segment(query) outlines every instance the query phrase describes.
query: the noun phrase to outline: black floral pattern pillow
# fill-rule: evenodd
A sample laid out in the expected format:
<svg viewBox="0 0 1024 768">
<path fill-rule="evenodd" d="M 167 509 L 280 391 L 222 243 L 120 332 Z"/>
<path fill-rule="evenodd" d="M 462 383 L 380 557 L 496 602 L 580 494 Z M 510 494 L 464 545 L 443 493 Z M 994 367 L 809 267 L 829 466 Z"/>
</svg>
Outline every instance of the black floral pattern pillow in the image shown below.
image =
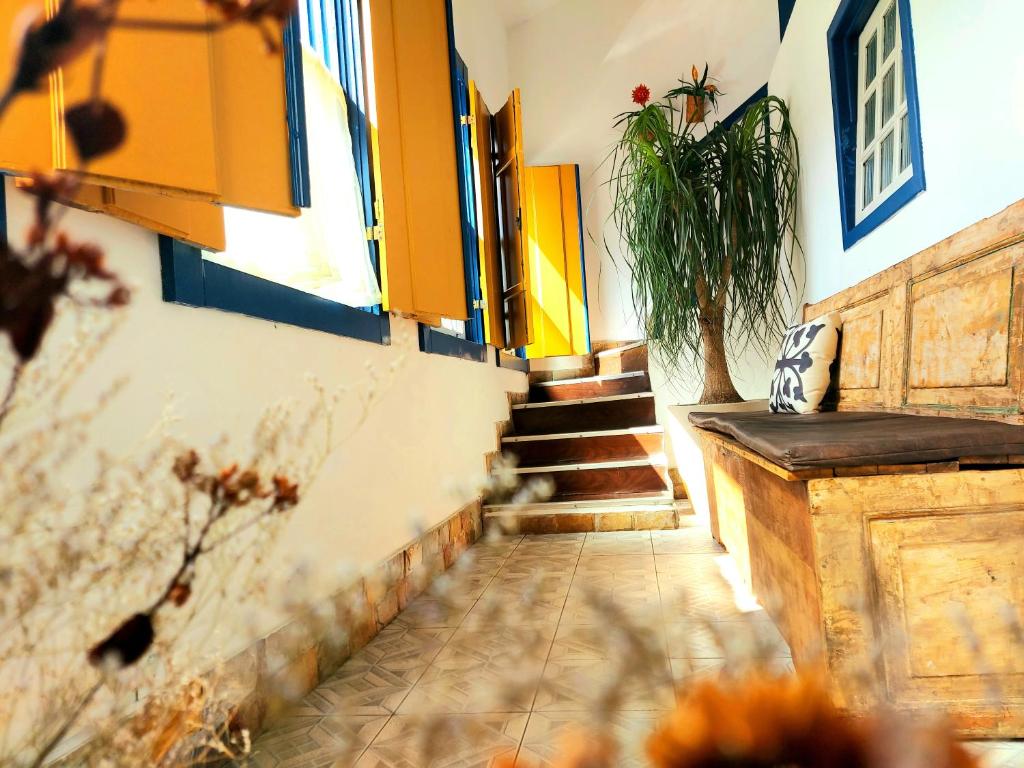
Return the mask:
<svg viewBox="0 0 1024 768">
<path fill-rule="evenodd" d="M 835 359 L 841 323 L 839 313 L 831 313 L 805 323 L 790 327 L 783 337 L 782 348 L 775 365 L 769 401 L 770 411 L 777 413 L 817 413 L 830 384 L 830 367 Z"/>
</svg>

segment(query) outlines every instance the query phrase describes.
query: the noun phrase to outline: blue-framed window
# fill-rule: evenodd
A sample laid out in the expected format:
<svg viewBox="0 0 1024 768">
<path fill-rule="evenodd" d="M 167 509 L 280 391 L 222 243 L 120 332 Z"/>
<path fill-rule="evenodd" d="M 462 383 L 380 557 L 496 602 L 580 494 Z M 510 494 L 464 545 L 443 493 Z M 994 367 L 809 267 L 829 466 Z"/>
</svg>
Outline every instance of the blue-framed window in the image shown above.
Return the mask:
<svg viewBox="0 0 1024 768">
<path fill-rule="evenodd" d="M 359 0 L 301 0 L 299 14 L 302 38 L 308 46 L 319 54 L 324 64 L 338 79 L 345 93 L 353 156 L 363 204 L 363 218 L 372 236 L 369 241 L 370 258 L 380 282 L 380 248 L 375 229 L 380 223 L 374 203 L 373 169 L 370 151 L 371 142 L 368 116 L 368 103 L 365 51 L 362 33 L 363 26 Z M 364 309 L 380 315 L 380 305 Z"/>
<path fill-rule="evenodd" d="M 883 223 L 925 188 L 925 181 L 913 39 L 909 0 L 842 0 L 828 31 L 828 43 L 843 241 L 845 250 Z"/>
<path fill-rule="evenodd" d="M 219 309 L 382 344 L 390 344 L 390 319 L 378 306 L 358 308 L 341 304 L 204 259 L 200 249 L 161 235 L 160 241 L 163 299 L 168 302 Z M 293 203 L 300 208 L 310 206 L 309 153 L 306 131 L 302 47 L 303 41 L 318 52 L 329 70 L 338 77 L 346 96 L 357 177 L 362 188 L 365 221 L 375 223 L 366 106 L 366 89 L 363 71 L 363 50 L 357 0 L 305 0 L 284 29 L 284 50 L 287 114 L 291 143 Z M 371 256 L 379 278 L 379 253 L 375 242 L 371 242 Z"/>
</svg>

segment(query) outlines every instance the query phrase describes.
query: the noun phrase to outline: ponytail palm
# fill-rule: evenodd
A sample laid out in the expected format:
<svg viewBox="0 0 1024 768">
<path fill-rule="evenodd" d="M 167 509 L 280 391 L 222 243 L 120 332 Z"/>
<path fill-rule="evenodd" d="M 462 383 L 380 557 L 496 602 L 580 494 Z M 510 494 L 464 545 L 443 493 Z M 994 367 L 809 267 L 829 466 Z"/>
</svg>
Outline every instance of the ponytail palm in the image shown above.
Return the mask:
<svg viewBox="0 0 1024 768">
<path fill-rule="evenodd" d="M 663 98 L 619 117 L 622 135 L 612 156 L 613 220 L 619 232 L 632 278 L 634 303 L 651 349 L 671 371 L 687 360 L 703 360 L 705 376 L 701 403 L 741 401 L 729 375 L 726 338 L 734 352 L 752 343 L 763 353 L 786 326 L 787 305 L 794 283 L 795 210 L 799 161 L 797 144 L 785 102 L 771 95 L 756 102 L 731 126 L 697 124 L 699 133 L 686 120 L 681 100 L 688 94 L 714 101 L 714 92 L 704 85 L 704 79 L 685 82 Z"/>
</svg>

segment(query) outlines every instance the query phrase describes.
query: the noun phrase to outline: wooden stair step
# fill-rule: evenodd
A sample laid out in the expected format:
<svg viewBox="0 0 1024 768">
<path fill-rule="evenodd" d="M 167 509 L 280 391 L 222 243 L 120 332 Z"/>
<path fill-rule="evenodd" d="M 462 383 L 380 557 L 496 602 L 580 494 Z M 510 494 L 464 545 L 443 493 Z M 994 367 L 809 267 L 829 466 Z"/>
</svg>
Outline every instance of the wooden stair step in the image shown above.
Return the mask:
<svg viewBox="0 0 1024 768">
<path fill-rule="evenodd" d="M 668 529 L 675 528 L 693 517 L 692 505 L 687 501 L 674 501 L 665 494 L 652 494 L 633 498 L 594 500 L 555 501 L 525 505 L 488 505 L 483 508 L 484 525 L 498 525 L 501 529 L 525 533 L 544 533 Z"/>
<path fill-rule="evenodd" d="M 518 467 L 514 471 L 522 477 L 547 477 L 554 483 L 554 491 L 550 500 L 628 498 L 670 491 L 668 472 L 664 456 L 660 455 L 650 459 L 554 465 L 533 467 Z"/>
<path fill-rule="evenodd" d="M 531 386 L 529 398 L 531 402 L 545 402 L 570 400 L 645 392 L 651 391 L 649 376 L 646 371 L 633 371 L 624 373 L 600 376 L 595 376 L 539 383 Z"/>
<path fill-rule="evenodd" d="M 639 341 L 600 351 L 594 355 L 596 374 L 605 375 L 648 370 L 648 349 L 646 343 Z"/>
<path fill-rule="evenodd" d="M 656 421 L 654 394 L 649 392 L 595 398 L 520 404 L 512 407 L 512 418 L 514 430 L 517 435 L 558 433 L 621 429 L 654 425 Z"/>
<path fill-rule="evenodd" d="M 617 461 L 649 458 L 664 453 L 663 429 L 657 425 L 631 428 L 582 432 L 515 436 L 505 437 L 502 441 L 502 452 L 515 456 L 520 466 L 526 467 L 606 461 Z"/>
</svg>

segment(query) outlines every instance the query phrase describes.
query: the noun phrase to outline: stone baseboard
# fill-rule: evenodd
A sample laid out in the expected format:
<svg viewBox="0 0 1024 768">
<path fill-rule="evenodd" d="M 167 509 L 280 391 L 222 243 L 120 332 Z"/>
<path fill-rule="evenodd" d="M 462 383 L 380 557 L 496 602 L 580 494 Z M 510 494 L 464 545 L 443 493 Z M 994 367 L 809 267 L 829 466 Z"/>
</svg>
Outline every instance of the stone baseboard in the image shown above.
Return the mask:
<svg viewBox="0 0 1024 768">
<path fill-rule="evenodd" d="M 333 616 L 333 625 L 313 627 L 305 618 L 295 619 L 259 640 L 226 662 L 215 674 L 214 688 L 216 695 L 238 703 L 231 728 L 248 730 L 252 739 L 289 706 L 325 680 L 387 625 L 479 538 L 483 531 L 481 503 L 477 501 L 466 506 L 379 564 L 370 572 L 324 600 L 323 605 L 309 607 L 311 615 Z"/>
</svg>

